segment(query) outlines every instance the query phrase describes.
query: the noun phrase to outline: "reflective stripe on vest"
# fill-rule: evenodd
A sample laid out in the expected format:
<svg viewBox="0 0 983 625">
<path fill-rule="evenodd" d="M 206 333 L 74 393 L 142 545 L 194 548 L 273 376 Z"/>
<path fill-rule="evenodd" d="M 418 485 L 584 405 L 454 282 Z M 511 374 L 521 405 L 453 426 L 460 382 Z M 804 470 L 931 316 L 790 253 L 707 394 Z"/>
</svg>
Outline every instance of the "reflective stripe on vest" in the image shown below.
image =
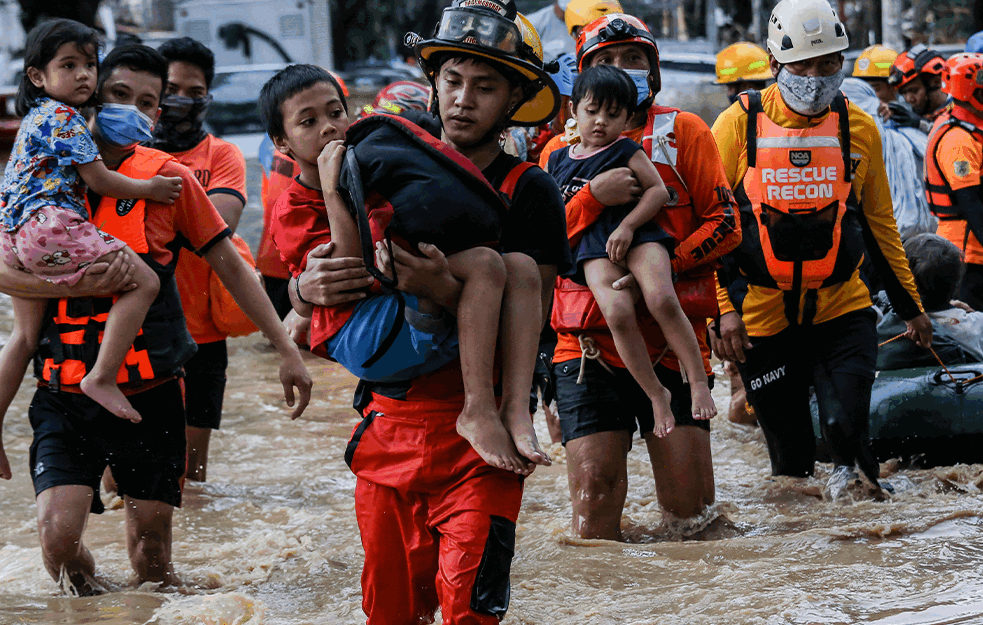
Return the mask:
<svg viewBox="0 0 983 625">
<path fill-rule="evenodd" d="M 110 307 L 118 297 L 86 300 L 59 299 L 51 322 L 53 326 L 42 342 L 42 350 L 46 352 L 41 365 L 41 376 L 55 391 L 62 385 L 78 385 L 87 373 L 98 353 Z M 145 214 L 146 200 L 121 200 L 107 196 L 102 198 L 92 220 L 101 230 L 118 238 L 139 254 L 147 254 L 149 250 L 145 228 Z M 154 379 L 155 371 L 145 345 L 142 327 L 116 375 L 116 384 L 129 384 Z M 138 147 L 135 152 L 120 165 L 118 172 L 134 179 L 148 179 L 156 175 L 167 162 L 174 160 L 171 156 L 155 150 Z"/>
<path fill-rule="evenodd" d="M 743 239 L 736 256 L 740 267 L 752 284 L 786 291 L 786 315 L 791 323 L 798 324 L 799 297 L 803 289 L 808 292 L 807 307 L 815 303 L 815 290 L 843 282 L 850 278 L 860 262 L 864 247 L 859 219 L 859 207 L 852 189 L 849 115 L 845 98 L 837 97 L 829 114 L 819 125 L 811 128 L 785 128 L 772 121 L 764 112 L 758 91 L 751 91 L 741 96 L 741 103 L 748 112 L 747 158 L 748 169 L 736 193 L 742 216 Z M 811 310 L 806 310 L 803 317 L 803 324 L 811 323 Z"/>
</svg>

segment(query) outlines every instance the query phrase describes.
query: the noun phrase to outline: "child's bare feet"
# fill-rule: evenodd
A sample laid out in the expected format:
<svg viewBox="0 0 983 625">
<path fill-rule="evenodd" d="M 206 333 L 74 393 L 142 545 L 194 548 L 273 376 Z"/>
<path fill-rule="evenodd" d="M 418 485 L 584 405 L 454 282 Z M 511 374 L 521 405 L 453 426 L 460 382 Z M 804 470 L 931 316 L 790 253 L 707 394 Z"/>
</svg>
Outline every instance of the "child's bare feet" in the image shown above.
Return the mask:
<svg viewBox="0 0 983 625">
<path fill-rule="evenodd" d="M 509 433 L 496 410 L 469 410 L 465 408 L 458 417 L 456 424 L 456 431 L 469 442 L 482 459 L 492 466 L 524 475 L 531 473 L 531 466 L 519 453 Z"/>
<path fill-rule="evenodd" d="M 95 378 L 91 373 L 80 381 L 80 387 L 83 393 L 113 414 L 121 418 L 137 423 L 141 421 L 141 416 L 132 406 L 114 381 L 108 383 Z"/>
<path fill-rule="evenodd" d="M 541 449 L 528 408 L 516 410 L 503 410 L 502 419 L 506 429 L 510 434 L 517 450 L 523 457 L 538 465 L 550 466 L 552 462 L 548 455 Z"/>
<path fill-rule="evenodd" d="M 717 413 L 717 409 L 709 388 L 706 383 L 691 383 L 691 397 L 693 418 L 697 420 L 707 420 L 713 418 Z"/>
<path fill-rule="evenodd" d="M 654 435 L 660 438 L 667 436 L 673 429 L 675 424 L 675 420 L 670 407 L 671 393 L 663 387 L 656 396 L 650 397 L 653 406 L 654 426 Z"/>
</svg>

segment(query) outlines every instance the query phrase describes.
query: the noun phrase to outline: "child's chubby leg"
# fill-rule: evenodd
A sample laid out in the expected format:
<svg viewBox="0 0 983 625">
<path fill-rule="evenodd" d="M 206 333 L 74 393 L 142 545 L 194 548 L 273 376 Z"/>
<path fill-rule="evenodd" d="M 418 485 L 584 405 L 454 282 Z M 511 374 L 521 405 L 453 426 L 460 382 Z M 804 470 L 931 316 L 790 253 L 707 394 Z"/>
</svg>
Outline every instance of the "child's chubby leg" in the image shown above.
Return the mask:
<svg viewBox="0 0 983 625">
<path fill-rule="evenodd" d="M 670 405 L 671 394 L 660 382 L 653 369 L 648 349 L 641 334 L 635 314 L 635 301 L 630 291 L 620 291 L 613 289 L 612 284 L 625 275 L 625 270 L 606 258 L 598 258 L 585 261 L 584 268 L 586 280 L 611 332 L 620 357 L 633 377 L 652 402 L 654 419 L 654 434 L 662 438 L 671 432 L 675 424 Z"/>
<path fill-rule="evenodd" d="M 146 314 L 157 295 L 160 285 L 157 275 L 137 254 L 127 247 L 123 250 L 134 269 L 133 281 L 137 288 L 121 293 L 109 312 L 98 356 L 92 368 L 80 383 L 81 390 L 89 397 L 117 416 L 137 423 L 141 420 L 139 413 L 135 410 L 117 385 L 116 376 L 143 323 Z M 113 253 L 99 258 L 96 262 L 110 262 Z"/>
<path fill-rule="evenodd" d="M 628 268 L 636 279 L 647 307 L 661 328 L 669 346 L 676 353 L 690 386 L 694 419 L 710 419 L 718 413 L 711 395 L 700 349 L 691 324 L 682 311 L 672 283 L 670 257 L 665 247 L 659 243 L 643 243 L 629 250 L 627 257 Z"/>
<path fill-rule="evenodd" d="M 531 471 L 529 464 L 519 453 L 508 431 L 504 425 L 497 407 L 493 384 L 494 357 L 506 278 L 505 264 L 500 254 L 489 248 L 478 247 L 451 255 L 447 258 L 451 274 L 463 282 L 457 310 L 457 319 L 461 362 L 465 396 L 464 407 L 457 421 L 457 432 L 470 442 L 479 455 L 490 465 L 506 470 L 526 474 Z"/>
<path fill-rule="evenodd" d="M 533 378 L 538 351 L 539 339 L 543 324 L 542 297 L 542 283 L 538 265 L 530 256 L 521 253 L 503 254 L 507 276 L 503 301 L 501 329 L 503 340 L 503 389 L 502 420 L 509 432 L 520 454 L 535 464 L 550 466 L 552 460 L 541 448 L 534 428 L 529 408 L 528 389 Z"/>
<path fill-rule="evenodd" d="M 0 435 L 5 415 L 19 388 L 39 341 L 40 331 L 47 300 L 43 299 L 24 299 L 12 298 L 15 319 L 13 330 L 9 339 L 0 352 Z M 10 479 L 11 472 L 0 436 L 0 479 Z"/>
</svg>

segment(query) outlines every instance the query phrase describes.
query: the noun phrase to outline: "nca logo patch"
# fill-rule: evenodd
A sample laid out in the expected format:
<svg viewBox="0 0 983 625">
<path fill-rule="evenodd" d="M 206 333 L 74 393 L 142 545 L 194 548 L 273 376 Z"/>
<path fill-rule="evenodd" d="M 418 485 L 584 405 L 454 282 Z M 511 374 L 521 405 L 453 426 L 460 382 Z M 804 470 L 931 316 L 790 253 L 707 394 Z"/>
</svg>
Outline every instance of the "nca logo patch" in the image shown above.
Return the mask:
<svg viewBox="0 0 983 625">
<path fill-rule="evenodd" d="M 134 207 L 137 201 L 136 199 L 118 199 L 116 206 L 116 211 L 119 216 L 124 216 L 128 214 Z"/>
<path fill-rule="evenodd" d="M 811 160 L 811 150 L 791 150 L 789 153 L 789 158 L 792 165 L 799 167 L 804 167 L 810 164 Z"/>
</svg>

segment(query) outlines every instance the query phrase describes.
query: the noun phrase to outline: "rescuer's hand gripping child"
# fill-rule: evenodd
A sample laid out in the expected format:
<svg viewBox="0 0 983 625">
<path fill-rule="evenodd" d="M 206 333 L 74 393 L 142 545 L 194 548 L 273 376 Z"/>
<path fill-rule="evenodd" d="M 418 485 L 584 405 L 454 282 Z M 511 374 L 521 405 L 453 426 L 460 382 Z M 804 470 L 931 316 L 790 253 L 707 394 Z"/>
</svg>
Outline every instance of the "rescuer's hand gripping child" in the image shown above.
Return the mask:
<svg viewBox="0 0 983 625">
<path fill-rule="evenodd" d="M 86 190 L 120 199 L 148 198 L 161 203 L 174 203 L 181 191 L 181 179 L 156 176 L 148 180 L 135 180 L 106 168 L 79 108 L 91 105 L 97 82 L 97 34 L 92 29 L 71 20 L 59 19 L 40 24 L 28 34 L 22 80 L 17 97 L 17 112 L 23 118 L 0 190 L 0 259 L 8 266 L 65 287 L 68 298 L 90 264 L 110 261 L 121 252 L 134 268 L 131 290 L 120 293 L 108 314 L 97 360 L 80 382 L 81 391 L 118 417 L 138 422 L 142 419 L 116 384 L 117 374 L 159 289 L 158 276 L 125 244 L 88 221 Z M 7 410 L 37 346 L 47 300 L 14 298 L 15 327 L 10 340 L 0 353 L 0 416 Z M 107 104 L 96 119 L 104 139 L 111 142 L 119 133 L 149 136 L 153 121 L 134 107 Z"/>
<path fill-rule="evenodd" d="M 664 437 L 673 429 L 675 421 L 669 406 L 670 392 L 658 381 L 635 315 L 636 294 L 631 289 L 615 290 L 612 284 L 629 273 L 634 276 L 648 309 L 661 328 L 669 346 L 677 354 L 691 389 L 694 419 L 708 419 L 716 414 L 696 337 L 681 308 L 674 289 L 670 261 L 675 241 L 652 220 L 670 196 L 655 166 L 638 144 L 621 135 L 637 103 L 637 89 L 626 72 L 610 66 L 598 66 L 586 70 L 576 78 L 571 98 L 571 113 L 576 119 L 581 141 L 555 151 L 549 158 L 548 171 L 557 180 L 566 201 L 598 174 L 619 167 L 629 167 L 645 191 L 637 204 L 606 208 L 573 249 L 576 272 L 571 278 L 589 286 L 610 330 L 619 354 L 629 371 L 652 402 L 655 422 L 654 435 Z"/>
</svg>

